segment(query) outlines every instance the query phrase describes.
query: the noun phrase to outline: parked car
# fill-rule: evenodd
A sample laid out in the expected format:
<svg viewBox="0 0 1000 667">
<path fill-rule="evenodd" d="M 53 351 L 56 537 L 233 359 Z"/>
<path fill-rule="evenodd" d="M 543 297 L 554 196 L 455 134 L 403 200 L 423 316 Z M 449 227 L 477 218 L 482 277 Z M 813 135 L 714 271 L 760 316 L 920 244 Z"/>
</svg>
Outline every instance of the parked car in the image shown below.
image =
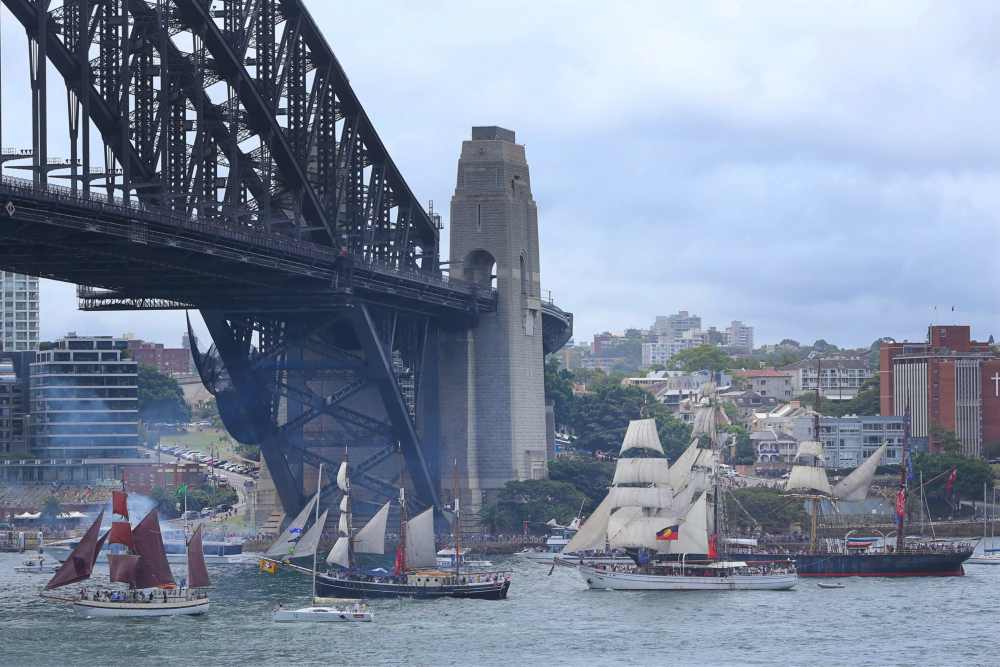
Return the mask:
<svg viewBox="0 0 1000 667">
<path fill-rule="evenodd" d="M 199 518 L 199 513 L 194 510 L 190 510 L 183 513 L 182 518 L 186 520 L 196 519 Z"/>
</svg>

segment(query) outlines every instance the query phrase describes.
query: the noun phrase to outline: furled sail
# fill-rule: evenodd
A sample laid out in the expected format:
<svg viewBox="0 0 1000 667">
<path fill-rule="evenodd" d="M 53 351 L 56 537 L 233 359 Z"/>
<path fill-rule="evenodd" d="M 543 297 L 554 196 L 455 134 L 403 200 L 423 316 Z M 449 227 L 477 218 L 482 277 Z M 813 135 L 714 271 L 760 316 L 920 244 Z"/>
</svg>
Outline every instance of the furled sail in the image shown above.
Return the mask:
<svg viewBox="0 0 1000 667">
<path fill-rule="evenodd" d="M 132 535 L 135 553 L 141 557 L 137 567 L 134 584 L 136 588 L 147 588 L 164 586 L 175 583 L 166 555 L 159 523 L 157 509 L 152 509 L 133 530 Z"/>
<path fill-rule="evenodd" d="M 650 418 L 630 421 L 625 434 L 620 452 L 622 454 L 631 449 L 643 449 L 659 453 L 660 455 L 664 454 L 663 449 L 658 436 L 655 419 Z"/>
<path fill-rule="evenodd" d="M 278 559 L 283 558 L 290 554 L 294 549 L 294 545 L 300 538 L 304 527 L 311 515 L 319 494 L 316 495 L 306 505 L 287 527 L 279 537 L 269 548 L 265 554 L 265 558 Z"/>
<path fill-rule="evenodd" d="M 828 496 L 833 495 L 825 470 L 822 466 L 823 460 L 823 448 L 821 443 L 813 441 L 802 441 L 799 446 L 797 454 L 785 488 L 786 492 L 819 494 Z"/>
<path fill-rule="evenodd" d="M 49 590 L 88 579 L 90 577 L 99 552 L 105 540 L 99 537 L 100 528 L 104 513 L 102 510 L 97 518 L 81 539 L 80 541 L 44 588 Z"/>
<path fill-rule="evenodd" d="M 355 536 L 354 549 L 356 553 L 377 554 L 384 554 L 386 526 L 390 507 L 390 503 L 386 502 Z"/>
<path fill-rule="evenodd" d="M 188 578 L 187 586 L 191 588 L 208 587 L 211 585 L 204 557 L 204 553 L 202 533 L 202 528 L 200 524 L 187 544 Z"/>
<path fill-rule="evenodd" d="M 345 568 L 350 568 L 349 551 L 349 538 L 343 536 L 338 538 L 326 559 L 327 564 L 335 564 Z"/>
<path fill-rule="evenodd" d="M 320 517 L 298 542 L 294 546 L 293 553 L 289 555 L 289 558 L 297 558 L 310 557 L 315 553 L 322 535 L 327 520 L 328 510 L 324 510 Z"/>
<path fill-rule="evenodd" d="M 338 533 L 345 536 L 350 534 L 350 524 L 347 513 L 341 513 L 338 520 Z"/>
<path fill-rule="evenodd" d="M 652 483 L 658 486 L 669 486 L 670 481 L 668 461 L 664 458 L 620 458 L 617 462 L 612 483 L 613 485 L 646 483 Z"/>
<path fill-rule="evenodd" d="M 337 485 L 340 490 L 346 493 L 349 489 L 348 476 L 348 465 L 346 461 L 342 462 L 337 474 Z"/>
<path fill-rule="evenodd" d="M 341 499 L 339 506 L 339 511 L 343 513 L 348 511 L 348 496 L 345 494 Z"/>
<path fill-rule="evenodd" d="M 566 554 L 583 551 L 598 550 L 603 550 L 605 546 L 609 519 L 611 512 L 611 498 L 608 494 L 586 520 L 561 552 Z"/>
<path fill-rule="evenodd" d="M 840 500 L 851 501 L 860 501 L 865 499 L 874 476 L 886 449 L 887 445 L 883 444 L 859 466 L 833 487 L 833 495 Z"/>
<path fill-rule="evenodd" d="M 632 507 L 658 509 L 665 509 L 671 507 L 673 494 L 669 488 L 663 487 L 632 487 L 619 486 L 610 488 L 609 497 L 611 501 L 611 510 Z"/>
<path fill-rule="evenodd" d="M 436 555 L 433 518 L 433 508 L 429 508 L 408 521 L 406 525 L 406 541 L 405 550 L 407 566 L 411 568 L 431 567 L 436 565 Z"/>
</svg>

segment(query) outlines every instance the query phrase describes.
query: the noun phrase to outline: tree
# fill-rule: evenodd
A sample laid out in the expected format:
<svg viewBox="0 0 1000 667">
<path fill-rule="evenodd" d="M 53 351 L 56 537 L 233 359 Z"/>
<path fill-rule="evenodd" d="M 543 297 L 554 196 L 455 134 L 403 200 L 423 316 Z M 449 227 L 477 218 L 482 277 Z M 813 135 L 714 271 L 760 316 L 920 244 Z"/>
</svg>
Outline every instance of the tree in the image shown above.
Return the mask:
<svg viewBox="0 0 1000 667">
<path fill-rule="evenodd" d="M 539 532 L 544 531 L 544 525 L 548 520 L 553 519 L 564 524 L 572 520 L 577 514 L 581 505 L 586 499 L 585 495 L 566 482 L 547 480 L 508 481 L 500 492 L 496 503 L 483 509 L 481 517 L 485 516 L 495 531 L 516 530 L 526 521 L 532 531 Z"/>
<path fill-rule="evenodd" d="M 145 423 L 164 422 L 189 422 L 191 417 L 191 411 L 184 400 L 183 391 L 175 379 L 151 366 L 140 364 L 138 368 L 138 404 L 140 417 Z"/>
<path fill-rule="evenodd" d="M 863 383 L 855 397 L 844 401 L 822 400 L 819 411 L 823 415 L 838 417 L 851 414 L 861 416 L 874 416 L 880 414 L 880 380 L 878 375 L 874 375 Z M 803 406 L 816 407 L 816 398 L 814 392 L 807 392 L 798 397 Z"/>
<path fill-rule="evenodd" d="M 175 518 L 180 515 L 177 509 L 177 501 L 174 495 L 161 487 L 156 487 L 151 490 L 150 495 L 151 500 L 155 503 L 156 509 L 162 518 Z"/>
<path fill-rule="evenodd" d="M 779 490 L 762 487 L 749 487 L 730 491 L 726 495 L 731 494 L 737 502 L 729 503 L 727 498 L 727 515 L 730 525 L 739 529 L 757 532 L 758 529 L 771 534 L 787 533 L 793 524 L 805 525 L 808 519 L 802 501 L 785 496 Z"/>
<path fill-rule="evenodd" d="M 43 500 L 41 511 L 41 518 L 42 522 L 48 525 L 52 525 L 56 522 L 58 515 L 62 513 L 62 510 L 60 502 L 55 496 L 50 495 Z"/>
<path fill-rule="evenodd" d="M 587 500 L 584 506 L 584 513 L 590 513 L 606 495 L 612 479 L 614 470 L 614 463 L 592 459 L 578 458 L 565 458 L 548 462 L 549 479 L 553 481 L 565 482 L 571 485 L 585 496 Z"/>
<path fill-rule="evenodd" d="M 716 372 L 735 367 L 735 362 L 718 347 L 707 345 L 700 346 L 680 351 L 670 359 L 671 364 L 676 369 L 691 372 L 701 370 L 707 370 Z"/>
<path fill-rule="evenodd" d="M 952 468 L 956 470 L 956 478 L 951 492 L 965 498 L 974 498 L 982 496 L 983 483 L 992 482 L 992 468 L 982 460 L 968 458 L 952 454 L 937 454 L 919 453 L 914 456 L 915 474 L 923 473 L 926 494 L 928 498 L 939 499 L 946 499 L 946 481 Z"/>
<path fill-rule="evenodd" d="M 569 422 L 573 403 L 573 374 L 567 370 L 560 368 L 560 363 L 557 357 L 552 356 L 545 362 L 544 371 L 545 400 L 553 402 L 554 420 L 557 428 L 566 426 Z"/>
<path fill-rule="evenodd" d="M 752 465 L 755 460 L 755 455 L 749 433 L 745 427 L 733 424 L 725 428 L 726 431 L 735 435 L 735 456 L 731 463 L 737 465 Z"/>
<path fill-rule="evenodd" d="M 839 348 L 835 345 L 829 343 L 823 339 L 819 339 L 815 341 L 811 347 L 815 351 L 822 353 L 834 351 L 837 351 Z"/>
<path fill-rule="evenodd" d="M 929 430 L 932 442 L 936 443 L 943 451 L 946 454 L 957 456 L 961 454 L 962 446 L 962 442 L 953 431 L 948 430 L 936 424 L 932 424 Z"/>
</svg>

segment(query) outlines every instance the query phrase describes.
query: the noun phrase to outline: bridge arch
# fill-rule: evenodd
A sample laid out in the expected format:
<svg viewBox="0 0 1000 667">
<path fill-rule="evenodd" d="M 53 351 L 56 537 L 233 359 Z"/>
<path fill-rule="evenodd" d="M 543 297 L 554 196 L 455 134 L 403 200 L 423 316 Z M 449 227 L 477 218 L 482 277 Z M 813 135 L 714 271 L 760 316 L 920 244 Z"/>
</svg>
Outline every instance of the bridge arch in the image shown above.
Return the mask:
<svg viewBox="0 0 1000 667">
<path fill-rule="evenodd" d="M 494 256 L 489 252 L 481 248 L 470 251 L 466 256 L 463 262 L 463 278 L 468 281 L 473 282 L 481 286 L 496 289 L 497 287 L 498 265 Z"/>
</svg>

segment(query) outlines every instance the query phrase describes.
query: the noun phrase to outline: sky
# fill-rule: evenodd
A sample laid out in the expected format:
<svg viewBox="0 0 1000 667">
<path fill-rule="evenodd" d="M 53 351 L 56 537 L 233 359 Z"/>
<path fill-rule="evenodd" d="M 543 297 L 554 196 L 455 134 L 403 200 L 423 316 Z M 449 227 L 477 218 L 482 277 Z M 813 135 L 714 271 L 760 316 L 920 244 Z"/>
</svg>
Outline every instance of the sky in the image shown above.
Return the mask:
<svg viewBox="0 0 1000 667">
<path fill-rule="evenodd" d="M 971 323 L 974 338 L 1000 337 L 1000 47 L 991 28 L 1000 21 L 1000 4 L 987 2 L 666 2 L 470 1 L 354 3 L 306 0 L 394 160 L 418 197 L 444 214 L 445 238 L 460 146 L 474 124 L 512 128 L 526 148 L 540 220 L 542 288 L 575 315 L 576 341 L 587 341 L 595 332 L 650 326 L 655 316 L 686 309 L 702 316 L 704 326 L 724 326 L 736 318 L 755 326 L 757 344 L 792 338 L 808 343 L 819 338 L 844 346 L 867 346 L 874 338 L 923 339 L 928 323 Z M 42 338 L 74 330 L 84 333 L 134 333 L 144 338 L 178 345 L 183 326 L 182 313 L 78 313 L 72 286 L 46 282 L 42 295 Z M 4 95 L 27 94 L 24 31 L 3 13 Z M 10 117 L 3 119 L 5 144 L 30 143 L 30 126 Z"/>
</svg>

